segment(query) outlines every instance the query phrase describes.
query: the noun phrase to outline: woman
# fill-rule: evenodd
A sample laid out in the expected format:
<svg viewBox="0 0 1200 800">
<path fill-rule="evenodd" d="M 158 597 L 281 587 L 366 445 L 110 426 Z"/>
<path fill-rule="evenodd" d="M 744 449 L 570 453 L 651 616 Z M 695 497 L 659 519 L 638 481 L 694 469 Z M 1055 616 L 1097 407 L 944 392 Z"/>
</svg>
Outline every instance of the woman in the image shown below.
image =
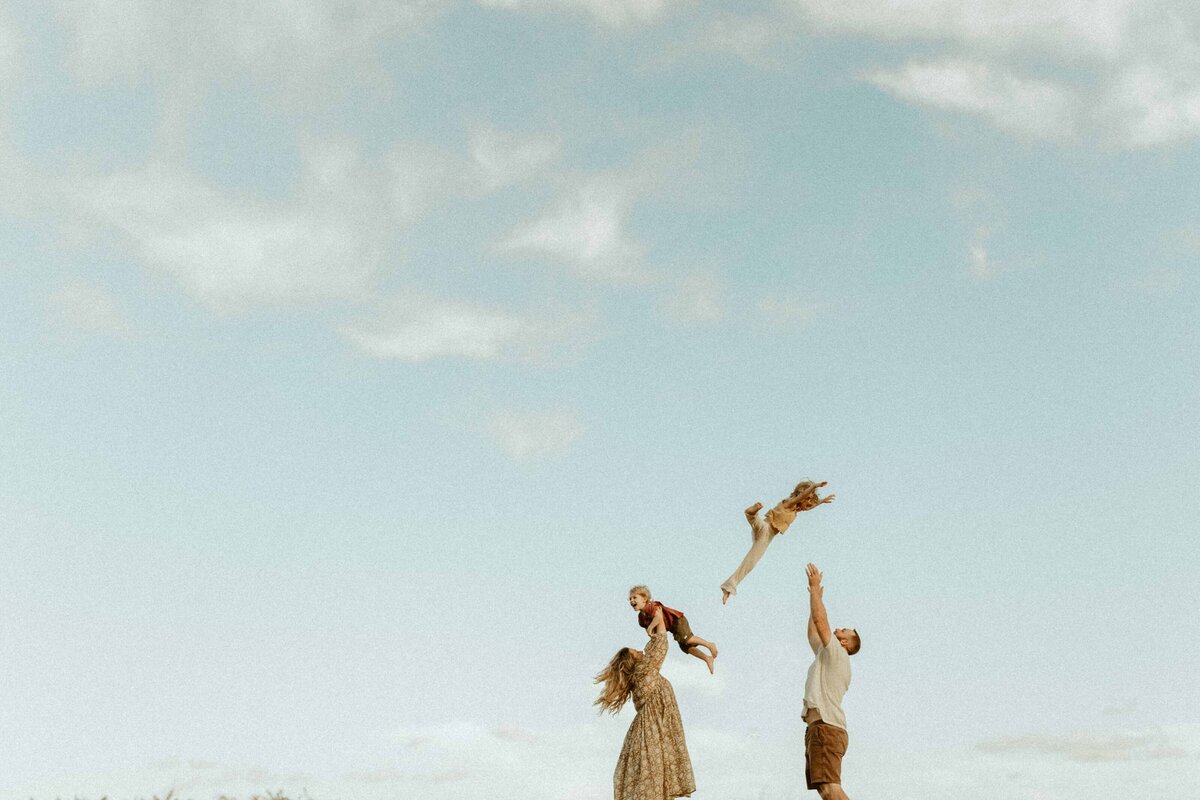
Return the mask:
<svg viewBox="0 0 1200 800">
<path fill-rule="evenodd" d="M 668 648 L 666 632 L 661 631 L 652 636 L 644 652 L 627 647 L 620 650 L 594 681 L 605 685 L 595 704 L 604 712 L 616 714 L 632 694 L 636 713 L 626 736 L 614 775 L 614 800 L 664 800 L 690 796 L 695 790 L 694 776 L 686 746 L 681 717 L 671 684 L 659 672 Z"/>
</svg>

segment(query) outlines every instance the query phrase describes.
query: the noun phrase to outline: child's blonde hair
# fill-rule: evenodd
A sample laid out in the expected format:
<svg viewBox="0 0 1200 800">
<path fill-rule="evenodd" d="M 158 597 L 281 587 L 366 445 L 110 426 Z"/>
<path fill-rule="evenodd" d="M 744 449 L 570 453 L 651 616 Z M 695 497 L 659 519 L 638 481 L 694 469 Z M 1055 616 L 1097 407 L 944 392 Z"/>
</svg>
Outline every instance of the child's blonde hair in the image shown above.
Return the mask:
<svg viewBox="0 0 1200 800">
<path fill-rule="evenodd" d="M 805 480 L 798 483 L 790 496 L 799 498 L 808 495 L 816 495 L 818 484 L 809 480 Z"/>
<path fill-rule="evenodd" d="M 642 585 L 636 585 L 630 588 L 629 593 L 630 595 L 637 594 L 643 595 L 648 601 L 652 599 L 652 595 L 648 586 Z"/>
</svg>

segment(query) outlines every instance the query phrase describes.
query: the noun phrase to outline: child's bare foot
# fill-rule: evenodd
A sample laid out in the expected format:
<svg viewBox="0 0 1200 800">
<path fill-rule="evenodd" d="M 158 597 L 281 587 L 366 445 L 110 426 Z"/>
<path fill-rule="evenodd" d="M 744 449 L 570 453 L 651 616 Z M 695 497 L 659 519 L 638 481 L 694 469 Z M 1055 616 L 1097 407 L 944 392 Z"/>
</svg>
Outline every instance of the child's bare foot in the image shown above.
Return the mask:
<svg viewBox="0 0 1200 800">
<path fill-rule="evenodd" d="M 722 602 L 723 605 L 727 604 L 728 599 L 731 597 L 731 591 L 724 589 L 722 589 L 722 595 L 723 593 Z"/>
<path fill-rule="evenodd" d="M 761 502 L 757 502 L 751 506 L 746 508 L 744 512 L 747 518 L 752 518 L 763 508 L 763 504 Z"/>
<path fill-rule="evenodd" d="M 705 662 L 711 675 L 714 674 L 714 664 L 715 656 L 711 655 L 706 656 L 702 655 L 701 657 Z"/>
</svg>

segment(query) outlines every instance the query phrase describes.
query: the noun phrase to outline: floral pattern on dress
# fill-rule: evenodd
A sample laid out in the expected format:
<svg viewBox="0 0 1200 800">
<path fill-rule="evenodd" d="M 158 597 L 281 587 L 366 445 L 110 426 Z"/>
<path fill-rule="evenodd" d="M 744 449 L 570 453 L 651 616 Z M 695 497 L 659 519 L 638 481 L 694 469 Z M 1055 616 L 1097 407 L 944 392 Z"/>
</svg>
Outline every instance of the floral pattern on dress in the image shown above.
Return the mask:
<svg viewBox="0 0 1200 800">
<path fill-rule="evenodd" d="M 659 672 L 668 649 L 666 632 L 659 632 L 652 637 L 634 671 L 632 697 L 636 712 L 626 736 L 614 775 L 614 800 L 665 800 L 690 796 L 696 789 L 690 758 L 686 746 L 682 720 L 672 686 Z"/>
</svg>

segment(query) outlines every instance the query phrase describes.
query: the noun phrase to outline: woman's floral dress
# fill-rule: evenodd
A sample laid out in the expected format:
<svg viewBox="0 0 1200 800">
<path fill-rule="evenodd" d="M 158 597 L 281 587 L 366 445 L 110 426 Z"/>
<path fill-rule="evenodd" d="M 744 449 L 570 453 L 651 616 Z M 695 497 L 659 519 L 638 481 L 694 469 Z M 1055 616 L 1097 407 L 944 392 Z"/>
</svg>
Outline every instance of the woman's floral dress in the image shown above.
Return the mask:
<svg viewBox="0 0 1200 800">
<path fill-rule="evenodd" d="M 667 633 L 659 632 L 652 637 L 634 671 L 632 696 L 636 712 L 626 736 L 614 775 L 614 800 L 669 800 L 673 798 L 690 796 L 695 790 L 694 776 L 686 745 L 682 721 L 672 686 L 659 672 L 668 648 Z"/>
</svg>

